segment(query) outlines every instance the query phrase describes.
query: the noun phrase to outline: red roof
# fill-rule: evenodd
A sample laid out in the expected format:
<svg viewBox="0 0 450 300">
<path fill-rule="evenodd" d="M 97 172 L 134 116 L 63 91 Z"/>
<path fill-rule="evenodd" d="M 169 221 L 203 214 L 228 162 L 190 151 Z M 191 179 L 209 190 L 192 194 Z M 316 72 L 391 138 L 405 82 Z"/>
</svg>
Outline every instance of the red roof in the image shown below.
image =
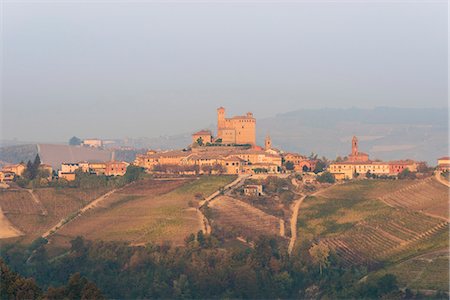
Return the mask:
<svg viewBox="0 0 450 300">
<path fill-rule="evenodd" d="M 199 131 L 195 133 L 191 134 L 194 135 L 211 135 L 211 131 L 207 130 L 203 130 Z"/>
<path fill-rule="evenodd" d="M 445 157 L 438 158 L 438 160 L 450 160 L 450 157 L 447 156 Z"/>
</svg>

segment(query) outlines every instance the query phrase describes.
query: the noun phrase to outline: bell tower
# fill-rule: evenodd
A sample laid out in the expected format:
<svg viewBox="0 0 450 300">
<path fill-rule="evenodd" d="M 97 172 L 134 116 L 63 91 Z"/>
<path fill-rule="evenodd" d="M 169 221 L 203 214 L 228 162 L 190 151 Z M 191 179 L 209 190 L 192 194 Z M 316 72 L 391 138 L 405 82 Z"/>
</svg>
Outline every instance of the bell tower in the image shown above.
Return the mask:
<svg viewBox="0 0 450 300">
<path fill-rule="evenodd" d="M 356 136 L 353 136 L 352 141 L 352 153 L 351 151 L 352 156 L 358 156 L 358 140 Z"/>
<path fill-rule="evenodd" d="M 271 139 L 269 135 L 267 135 L 265 139 L 265 150 L 267 150 L 271 149 L 272 143 L 271 144 Z"/>
</svg>

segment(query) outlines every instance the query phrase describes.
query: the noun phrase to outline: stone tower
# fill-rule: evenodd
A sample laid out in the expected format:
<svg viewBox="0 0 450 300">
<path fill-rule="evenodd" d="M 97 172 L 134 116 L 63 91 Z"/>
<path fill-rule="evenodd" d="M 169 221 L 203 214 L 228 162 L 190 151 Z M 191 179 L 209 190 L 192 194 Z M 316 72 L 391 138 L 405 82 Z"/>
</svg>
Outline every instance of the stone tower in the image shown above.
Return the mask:
<svg viewBox="0 0 450 300">
<path fill-rule="evenodd" d="M 358 140 L 356 136 L 353 136 L 352 141 L 352 153 L 351 151 L 352 156 L 358 156 Z"/>
<path fill-rule="evenodd" d="M 225 127 L 225 108 L 223 107 L 219 107 L 217 110 L 217 135 L 218 137 L 222 137 L 222 129 L 226 128 Z"/>
<path fill-rule="evenodd" d="M 267 150 L 271 149 L 272 143 L 271 144 L 271 139 L 269 135 L 267 135 L 265 139 L 265 150 Z"/>
</svg>

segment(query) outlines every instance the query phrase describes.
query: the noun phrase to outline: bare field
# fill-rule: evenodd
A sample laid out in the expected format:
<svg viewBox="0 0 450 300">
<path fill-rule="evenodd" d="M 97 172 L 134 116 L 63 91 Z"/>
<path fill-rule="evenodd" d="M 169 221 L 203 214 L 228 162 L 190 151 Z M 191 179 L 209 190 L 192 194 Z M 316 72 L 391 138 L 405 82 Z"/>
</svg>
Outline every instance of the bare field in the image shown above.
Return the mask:
<svg viewBox="0 0 450 300">
<path fill-rule="evenodd" d="M 249 204 L 231 197 L 225 196 L 220 196 L 208 205 L 212 212 L 212 226 L 218 226 L 228 232 L 233 233 L 238 236 L 243 236 L 252 240 L 256 239 L 260 235 L 271 235 L 280 236 L 280 219 L 266 213 L 261 210 L 256 208 Z"/>
<path fill-rule="evenodd" d="M 189 201 L 193 201 L 196 193 L 210 194 L 234 180 L 235 177 L 225 176 L 205 176 L 197 179 L 165 181 L 155 180 L 148 180 L 136 183 L 114 194 L 103 202 L 100 206 L 87 212 L 60 230 L 59 235 L 68 237 L 83 236 L 88 239 L 99 239 L 107 241 L 123 241 L 133 244 L 160 243 L 164 241 L 170 241 L 175 244 L 183 244 L 185 237 L 200 230 L 203 225 L 196 210 L 188 206 Z"/>
</svg>

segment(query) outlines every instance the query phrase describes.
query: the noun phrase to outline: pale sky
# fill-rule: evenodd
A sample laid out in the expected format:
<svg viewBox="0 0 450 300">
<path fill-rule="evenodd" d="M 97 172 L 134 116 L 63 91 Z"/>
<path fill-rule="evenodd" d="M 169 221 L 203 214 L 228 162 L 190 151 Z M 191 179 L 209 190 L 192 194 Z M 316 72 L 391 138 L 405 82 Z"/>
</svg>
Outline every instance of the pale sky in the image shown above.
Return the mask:
<svg viewBox="0 0 450 300">
<path fill-rule="evenodd" d="M 71 136 L 112 138 L 166 135 L 189 132 L 215 123 L 216 107 L 225 106 L 230 114 L 242 114 L 251 110 L 257 119 L 302 108 L 395 106 L 400 107 L 447 107 L 448 62 L 447 45 L 447 1 L 332 1 L 236 2 L 216 1 L 172 2 L 68 1 L 33 2 L 7 1 L 2 4 L 2 49 L 1 138 L 34 141 L 67 141 Z"/>
</svg>

